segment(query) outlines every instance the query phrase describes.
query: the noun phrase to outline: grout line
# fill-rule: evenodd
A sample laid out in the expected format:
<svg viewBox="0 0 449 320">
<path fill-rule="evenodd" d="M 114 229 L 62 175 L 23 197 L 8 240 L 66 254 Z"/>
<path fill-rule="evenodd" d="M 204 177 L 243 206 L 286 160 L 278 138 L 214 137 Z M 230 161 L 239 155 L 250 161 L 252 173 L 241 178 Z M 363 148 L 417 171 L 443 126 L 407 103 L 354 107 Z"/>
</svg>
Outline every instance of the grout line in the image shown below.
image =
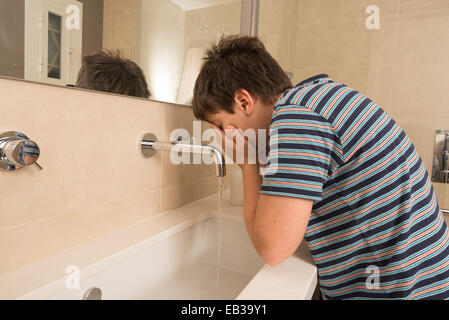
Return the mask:
<svg viewBox="0 0 449 320">
<path fill-rule="evenodd" d="M 359 17 L 340 19 L 332 20 L 317 22 L 308 23 L 300 24 L 297 26 L 298 28 L 310 26 L 314 26 L 322 24 L 327 24 L 345 22 L 364 21 L 366 20 L 366 16 L 362 16 L 364 17 Z M 387 14 L 381 16 L 383 17 L 391 17 L 398 16 L 398 13 L 391 13 Z"/>
</svg>

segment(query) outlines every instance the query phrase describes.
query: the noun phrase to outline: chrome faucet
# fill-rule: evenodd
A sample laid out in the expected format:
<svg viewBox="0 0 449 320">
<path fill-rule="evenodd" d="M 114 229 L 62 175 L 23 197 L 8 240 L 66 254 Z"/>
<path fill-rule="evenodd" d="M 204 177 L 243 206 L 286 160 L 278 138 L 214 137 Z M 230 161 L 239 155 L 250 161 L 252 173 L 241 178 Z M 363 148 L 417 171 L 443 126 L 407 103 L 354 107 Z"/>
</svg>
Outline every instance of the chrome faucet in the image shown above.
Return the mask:
<svg viewBox="0 0 449 320">
<path fill-rule="evenodd" d="M 20 169 L 26 166 L 34 165 L 38 170 L 42 170 L 42 167 L 36 162 L 38 159 L 40 154 L 40 150 L 37 144 L 29 139 L 27 136 L 22 133 L 14 131 L 9 131 L 0 134 L 0 170 L 13 171 Z"/>
<path fill-rule="evenodd" d="M 208 145 L 203 145 L 191 143 L 180 137 L 176 141 L 168 142 L 159 142 L 154 134 L 148 133 L 143 135 L 140 141 L 140 146 L 142 154 L 147 158 L 151 157 L 155 155 L 157 151 L 180 152 L 184 152 L 192 154 L 204 154 L 213 157 L 214 161 L 216 165 L 216 173 L 217 177 L 224 177 L 226 174 L 225 160 L 224 156 L 220 151 L 213 147 Z"/>
<path fill-rule="evenodd" d="M 442 172 L 445 173 L 449 173 L 449 133 L 446 133 L 445 136 L 444 141 L 444 145 L 442 155 L 443 164 L 443 168 Z"/>
</svg>

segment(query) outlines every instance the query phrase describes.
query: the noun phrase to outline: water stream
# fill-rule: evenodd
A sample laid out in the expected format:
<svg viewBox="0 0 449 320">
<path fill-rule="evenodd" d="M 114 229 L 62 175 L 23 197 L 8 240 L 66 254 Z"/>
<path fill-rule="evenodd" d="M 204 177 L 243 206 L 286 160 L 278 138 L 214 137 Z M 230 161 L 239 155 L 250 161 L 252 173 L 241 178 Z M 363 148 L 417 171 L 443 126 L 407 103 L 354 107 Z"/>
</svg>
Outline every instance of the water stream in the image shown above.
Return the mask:
<svg viewBox="0 0 449 320">
<path fill-rule="evenodd" d="M 217 299 L 220 299 L 221 279 L 221 273 L 222 253 L 222 249 L 223 215 L 223 192 L 224 182 L 223 177 L 218 177 L 218 201 L 217 220 L 216 218 L 217 224 L 218 235 L 217 246 L 217 255 L 216 278 L 216 295 Z"/>
</svg>

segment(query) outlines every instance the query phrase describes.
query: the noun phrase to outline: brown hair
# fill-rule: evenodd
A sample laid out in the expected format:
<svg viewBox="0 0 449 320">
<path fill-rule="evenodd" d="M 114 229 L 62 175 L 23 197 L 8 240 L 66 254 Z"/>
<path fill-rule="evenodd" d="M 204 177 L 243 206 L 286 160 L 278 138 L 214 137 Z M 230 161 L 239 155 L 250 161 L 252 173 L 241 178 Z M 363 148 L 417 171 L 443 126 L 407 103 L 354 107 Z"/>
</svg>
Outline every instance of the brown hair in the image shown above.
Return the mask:
<svg viewBox="0 0 449 320">
<path fill-rule="evenodd" d="M 132 61 L 121 57 L 120 51 L 100 51 L 95 53 L 83 56 L 82 62 L 82 66 L 79 72 L 76 87 L 94 90 L 145 98 L 149 98 L 150 94 L 145 77 L 140 67 Z"/>
<path fill-rule="evenodd" d="M 224 36 L 207 51 L 204 63 L 195 84 L 193 103 L 193 109 L 195 116 L 204 121 L 208 113 L 216 113 L 223 110 L 234 114 L 234 96 L 237 89 L 245 89 L 251 94 L 261 99 L 265 104 L 275 104 L 277 96 L 286 90 L 292 88 L 292 84 L 287 75 L 278 63 L 267 51 L 263 43 L 257 37 L 239 36 L 234 35 L 230 36 Z"/>
</svg>

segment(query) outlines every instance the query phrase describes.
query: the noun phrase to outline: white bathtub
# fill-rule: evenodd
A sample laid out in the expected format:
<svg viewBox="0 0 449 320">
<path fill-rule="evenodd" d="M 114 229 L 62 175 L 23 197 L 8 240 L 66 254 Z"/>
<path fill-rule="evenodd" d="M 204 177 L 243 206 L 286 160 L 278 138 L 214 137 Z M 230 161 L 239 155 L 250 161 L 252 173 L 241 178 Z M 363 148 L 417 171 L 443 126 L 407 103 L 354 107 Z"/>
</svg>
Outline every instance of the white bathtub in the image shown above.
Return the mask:
<svg viewBox="0 0 449 320">
<path fill-rule="evenodd" d="M 226 205 L 222 228 L 220 276 L 220 287 L 217 287 L 218 223 L 214 210 L 204 210 L 214 202 L 214 196 L 185 207 L 185 212 L 195 212 L 182 221 L 138 243 L 100 260 L 81 269 L 79 273 L 79 288 L 66 289 L 66 276 L 19 297 L 19 299 L 81 299 L 89 288 L 96 287 L 101 289 L 103 299 L 290 299 L 310 299 L 316 286 L 316 269 L 308 255 L 308 251 L 302 246 L 298 249 L 297 253 L 279 266 L 273 267 L 264 264 L 253 248 L 245 228 L 242 217 L 242 208 Z M 183 212 L 184 207 L 175 211 Z"/>
</svg>

